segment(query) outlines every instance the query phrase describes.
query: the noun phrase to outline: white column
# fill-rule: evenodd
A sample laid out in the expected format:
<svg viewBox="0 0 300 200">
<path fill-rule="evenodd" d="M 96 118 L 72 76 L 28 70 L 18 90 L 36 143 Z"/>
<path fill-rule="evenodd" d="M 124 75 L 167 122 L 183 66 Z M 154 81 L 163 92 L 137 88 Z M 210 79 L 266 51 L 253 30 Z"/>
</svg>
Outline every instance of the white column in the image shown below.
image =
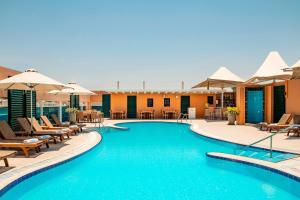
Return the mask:
<svg viewBox="0 0 300 200">
<path fill-rule="evenodd" d="M 62 123 L 62 102 L 60 99 L 59 104 L 59 118 Z"/>
</svg>

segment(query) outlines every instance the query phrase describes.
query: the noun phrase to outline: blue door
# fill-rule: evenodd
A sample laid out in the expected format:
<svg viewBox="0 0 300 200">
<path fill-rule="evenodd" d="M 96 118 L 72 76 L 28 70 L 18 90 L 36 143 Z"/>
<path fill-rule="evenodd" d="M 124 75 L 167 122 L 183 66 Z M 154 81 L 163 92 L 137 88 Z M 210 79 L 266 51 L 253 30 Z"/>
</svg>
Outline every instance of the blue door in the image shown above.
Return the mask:
<svg viewBox="0 0 300 200">
<path fill-rule="evenodd" d="M 264 93 L 263 88 L 247 88 L 246 91 L 246 122 L 249 123 L 256 123 L 263 122 L 264 120 Z"/>
</svg>

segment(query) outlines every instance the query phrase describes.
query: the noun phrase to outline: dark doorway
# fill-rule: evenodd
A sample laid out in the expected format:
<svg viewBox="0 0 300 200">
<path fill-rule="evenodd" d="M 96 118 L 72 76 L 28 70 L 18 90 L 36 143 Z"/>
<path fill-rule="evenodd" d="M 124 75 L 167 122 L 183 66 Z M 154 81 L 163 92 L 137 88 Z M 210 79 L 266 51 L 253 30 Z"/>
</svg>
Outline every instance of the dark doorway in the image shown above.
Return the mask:
<svg viewBox="0 0 300 200">
<path fill-rule="evenodd" d="M 186 114 L 188 113 L 188 109 L 190 106 L 190 96 L 181 96 L 181 113 Z"/>
<path fill-rule="evenodd" d="M 137 109 L 136 96 L 127 96 L 127 117 L 130 118 L 136 118 L 137 114 Z"/>
<path fill-rule="evenodd" d="M 274 86 L 273 91 L 273 110 L 273 120 L 274 122 L 278 122 L 283 114 L 285 113 L 285 86 Z"/>
<path fill-rule="evenodd" d="M 102 97 L 102 111 L 104 115 L 105 118 L 109 118 L 110 117 L 111 103 L 111 95 L 109 94 L 103 94 Z"/>
</svg>

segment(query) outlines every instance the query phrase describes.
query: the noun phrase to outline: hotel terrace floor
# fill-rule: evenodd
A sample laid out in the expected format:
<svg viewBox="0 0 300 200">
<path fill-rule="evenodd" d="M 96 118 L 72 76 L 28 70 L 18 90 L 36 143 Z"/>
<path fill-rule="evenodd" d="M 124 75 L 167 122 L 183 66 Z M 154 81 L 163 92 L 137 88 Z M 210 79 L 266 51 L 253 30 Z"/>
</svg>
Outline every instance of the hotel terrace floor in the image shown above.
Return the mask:
<svg viewBox="0 0 300 200">
<path fill-rule="evenodd" d="M 12 181 L 33 171 L 64 161 L 80 154 L 90 149 L 101 142 L 101 136 L 94 131 L 89 132 L 85 131 L 77 136 L 73 136 L 63 144 L 52 145 L 50 149 L 43 151 L 39 154 L 35 154 L 29 158 L 25 158 L 22 156 L 18 156 L 9 158 L 9 162 L 12 168 L 8 171 L 7 169 L 0 174 L 0 189 Z M 265 131 L 260 131 L 256 128 L 251 126 L 228 126 L 225 121 L 192 120 L 187 122 L 191 123 L 191 129 L 199 134 L 209 137 L 231 142 L 247 145 L 271 134 Z M 223 157 L 236 160 L 244 161 L 265 166 L 266 167 L 277 169 L 286 172 L 295 176 L 300 177 L 300 157 L 298 157 L 277 163 L 273 163 L 240 156 L 218 153 L 211 153 L 218 157 Z M 283 134 L 279 134 L 274 137 L 273 142 L 274 149 L 292 152 L 300 154 L 300 138 L 294 137 L 288 137 Z M 105 120 L 104 124 L 108 126 L 121 122 L 140 121 L 143 120 Z M 269 146 L 269 139 L 256 146 L 268 148 Z M 168 122 L 176 122 L 176 120 L 168 120 Z M 153 121 L 167 121 L 165 120 L 150 120 Z M 96 127 L 92 124 L 89 124 L 90 127 Z"/>
</svg>

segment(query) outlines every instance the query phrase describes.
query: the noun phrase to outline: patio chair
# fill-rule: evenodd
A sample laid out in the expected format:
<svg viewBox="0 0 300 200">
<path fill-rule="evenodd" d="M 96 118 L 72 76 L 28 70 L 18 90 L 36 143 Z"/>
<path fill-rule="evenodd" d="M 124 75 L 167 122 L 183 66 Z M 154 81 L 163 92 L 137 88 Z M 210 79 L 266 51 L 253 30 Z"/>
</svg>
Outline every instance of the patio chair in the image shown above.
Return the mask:
<svg viewBox="0 0 300 200">
<path fill-rule="evenodd" d="M 75 134 L 78 132 L 79 132 L 80 128 L 77 126 L 76 125 L 72 125 L 68 127 L 54 127 L 52 123 L 50 121 L 46 116 L 42 116 L 40 117 L 47 127 L 47 130 L 60 130 L 68 128 Z"/>
<path fill-rule="evenodd" d="M 49 135 L 55 138 L 56 137 L 59 137 L 62 142 L 63 142 L 65 134 L 69 139 L 69 137 L 68 133 L 57 130 L 45 130 L 40 126 L 35 118 L 33 118 L 33 122 L 32 126 L 34 130 L 32 134 L 36 136 L 47 135 Z M 31 126 L 29 121 L 25 118 L 17 118 L 18 123 L 19 123 L 23 130 L 24 130 L 30 133 L 31 131 Z M 56 139 L 54 141 L 54 143 L 56 143 Z"/>
<path fill-rule="evenodd" d="M 216 108 L 215 111 L 215 118 L 219 120 L 222 120 L 223 118 L 222 113 L 222 109 L 220 108 Z"/>
<path fill-rule="evenodd" d="M 31 139 L 33 137 L 27 136 L 17 136 L 13 130 L 11 128 L 6 121 L 0 121 L 0 133 L 1 137 L 5 140 L 16 140 L 23 141 L 27 139 Z M 47 148 L 49 148 L 49 140 L 52 139 L 54 139 L 50 136 L 46 138 L 37 138 L 42 141 L 43 141 Z"/>
<path fill-rule="evenodd" d="M 8 159 L 7 159 L 8 157 L 16 154 L 16 151 L 9 151 L 5 150 L 4 152 L 4 150 L 0 150 L 0 160 L 3 160 L 5 164 L 5 167 L 9 167 Z"/>
<path fill-rule="evenodd" d="M 277 122 L 279 123 L 275 123 L 269 124 L 266 122 L 260 122 L 258 125 L 260 130 L 269 130 L 270 132 L 270 129 L 274 129 L 279 126 L 287 125 L 290 121 L 292 116 L 291 114 L 283 114 L 279 121 Z"/>
<path fill-rule="evenodd" d="M 84 113 L 82 112 L 77 112 L 76 115 L 76 121 L 80 123 L 81 122 L 85 122 L 86 121 L 84 115 Z"/>
<path fill-rule="evenodd" d="M 65 123 L 62 123 L 59 119 L 56 114 L 52 114 L 51 117 L 54 121 L 55 123 L 54 127 L 55 126 L 62 127 L 69 127 L 70 125 L 70 123 L 69 122 Z M 74 124 L 77 125 L 80 129 L 81 133 L 82 132 L 82 128 L 86 126 L 86 124 L 78 123 Z"/>
</svg>

